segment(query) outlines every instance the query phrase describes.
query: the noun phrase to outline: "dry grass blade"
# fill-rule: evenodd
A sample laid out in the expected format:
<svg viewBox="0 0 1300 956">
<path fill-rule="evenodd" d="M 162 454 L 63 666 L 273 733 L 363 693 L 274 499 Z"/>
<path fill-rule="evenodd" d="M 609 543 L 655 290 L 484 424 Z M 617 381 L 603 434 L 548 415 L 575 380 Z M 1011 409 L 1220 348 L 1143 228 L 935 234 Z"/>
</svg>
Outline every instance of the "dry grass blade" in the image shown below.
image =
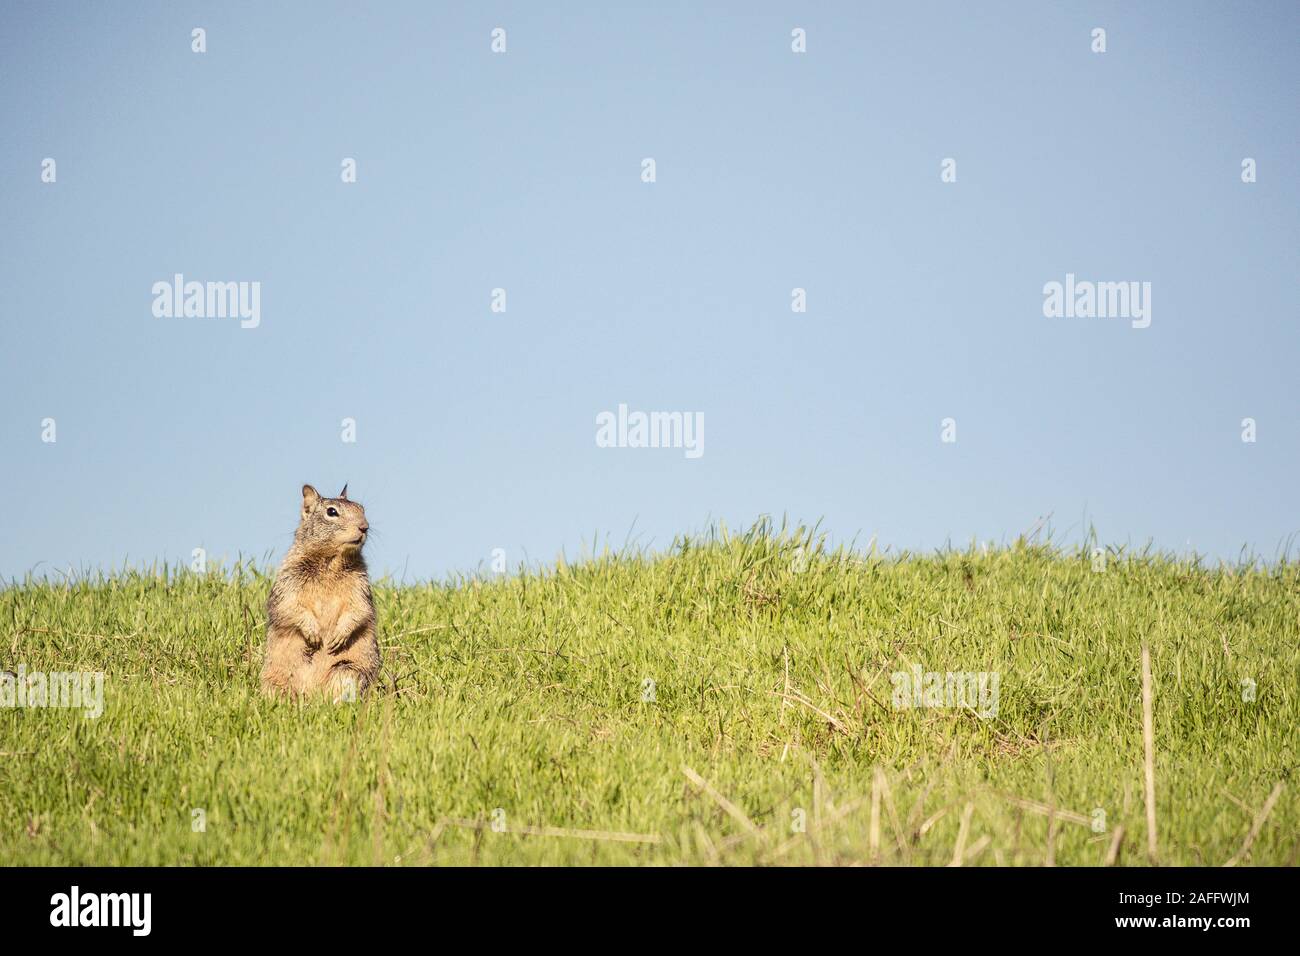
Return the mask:
<svg viewBox="0 0 1300 956">
<path fill-rule="evenodd" d="M 871 806 L 869 832 L 869 851 L 873 859 L 877 858 L 879 851 L 879 836 L 881 793 L 881 780 L 882 774 L 878 766 L 874 775 L 871 799 Z"/>
<path fill-rule="evenodd" d="M 801 695 L 794 693 L 788 694 L 771 691 L 774 695 L 796 701 L 825 719 L 836 729 L 844 733 L 849 733 L 848 727 L 839 719 L 817 707 Z"/>
<path fill-rule="evenodd" d="M 1037 814 L 1086 826 L 1091 826 L 1091 818 L 1083 814 L 1055 807 L 1036 801 L 1011 795 L 998 793 L 1000 798 L 1016 806 Z"/>
<path fill-rule="evenodd" d="M 1153 864 L 1156 860 L 1158 851 L 1156 821 L 1154 757 L 1153 702 L 1149 649 L 1144 645 L 1141 652 L 1142 668 L 1142 691 L 1144 758 L 1144 795 L 1145 801 L 1149 859 Z"/>
<path fill-rule="evenodd" d="M 967 865 L 977 858 L 991 843 L 991 838 L 987 835 L 983 835 L 970 846 L 966 851 L 964 857 L 964 861 Z"/>
<path fill-rule="evenodd" d="M 846 817 L 865 802 L 865 798 L 854 798 L 837 809 L 818 824 L 813 826 L 807 833 L 801 833 L 789 838 L 773 850 L 771 855 L 774 859 L 780 857 L 810 837 L 830 828 Z"/>
<path fill-rule="evenodd" d="M 734 804 L 720 793 L 710 784 L 690 767 L 683 764 L 682 771 L 693 784 L 709 796 L 726 812 L 746 829 L 751 834 L 756 835 L 760 832 L 757 826 Z"/>
<path fill-rule="evenodd" d="M 1241 862 L 1249 851 L 1281 794 L 1284 788 L 1283 782 L 1279 781 L 1273 788 L 1260 811 L 1256 816 L 1248 833 L 1241 847 L 1235 855 L 1224 864 L 1225 867 L 1232 867 Z"/>
<path fill-rule="evenodd" d="M 440 834 L 447 826 L 480 831 L 486 829 L 491 831 L 516 835 L 558 837 L 617 842 L 655 844 L 663 843 L 663 838 L 658 834 L 648 834 L 542 826 L 508 826 L 495 831 L 487 821 L 480 820 L 445 818 L 439 822 L 434 832 L 435 836 Z"/>
<path fill-rule="evenodd" d="M 1116 826 L 1105 858 L 1104 865 L 1108 867 L 1116 865 L 1119 861 L 1123 838 L 1125 831 L 1122 825 Z"/>
<path fill-rule="evenodd" d="M 974 803 L 967 803 L 964 808 L 960 822 L 952 859 L 947 866 L 960 868 L 963 864 L 965 845 L 968 836 L 970 823 L 974 808 Z"/>
</svg>

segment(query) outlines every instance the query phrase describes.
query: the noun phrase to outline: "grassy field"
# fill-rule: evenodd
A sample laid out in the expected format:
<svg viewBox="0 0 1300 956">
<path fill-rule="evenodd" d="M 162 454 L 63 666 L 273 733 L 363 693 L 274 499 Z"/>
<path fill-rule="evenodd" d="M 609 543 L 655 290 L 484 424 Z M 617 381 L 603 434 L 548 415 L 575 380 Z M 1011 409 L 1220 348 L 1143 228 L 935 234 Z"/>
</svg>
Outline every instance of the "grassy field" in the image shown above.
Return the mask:
<svg viewBox="0 0 1300 956">
<path fill-rule="evenodd" d="M 1111 551 L 1104 571 L 1096 571 L 1088 549 L 1066 552 L 1021 541 L 1004 549 L 899 556 L 825 551 L 811 532 L 759 526 L 747 533 L 679 541 L 664 555 L 610 555 L 511 576 L 416 586 L 376 582 L 387 688 L 356 705 L 265 701 L 257 688 L 269 577 L 257 570 L 14 584 L 0 592 L 0 669 L 103 671 L 104 711 L 96 720 L 74 709 L 0 708 L 0 864 L 941 864 L 1087 865 L 1147 862 L 1141 646 L 1151 648 L 1158 863 L 1295 865 L 1300 854 L 1297 747 L 1300 718 L 1300 565 L 1210 569 L 1195 561 Z M 969 707 L 897 707 L 895 672 L 997 674 L 996 714 L 981 716 Z"/>
</svg>

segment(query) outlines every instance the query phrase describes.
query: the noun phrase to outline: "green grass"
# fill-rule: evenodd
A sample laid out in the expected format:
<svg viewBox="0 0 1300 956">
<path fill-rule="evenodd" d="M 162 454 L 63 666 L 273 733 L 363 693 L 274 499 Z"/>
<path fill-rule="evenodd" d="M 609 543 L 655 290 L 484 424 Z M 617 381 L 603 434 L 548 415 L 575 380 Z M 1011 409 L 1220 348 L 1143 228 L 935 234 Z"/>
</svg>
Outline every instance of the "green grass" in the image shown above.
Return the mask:
<svg viewBox="0 0 1300 956">
<path fill-rule="evenodd" d="M 1119 863 L 1146 863 L 1140 647 L 1151 647 L 1159 862 L 1167 865 L 1220 864 L 1236 856 L 1277 784 L 1283 785 L 1240 863 L 1294 866 L 1300 853 L 1296 768 L 1300 702 L 1300 565 L 1283 561 L 1264 567 L 1205 568 L 1199 561 L 1111 552 L 1105 573 L 1094 573 L 1088 553 L 1019 542 L 1005 549 L 894 557 L 825 550 L 811 531 L 752 530 L 679 541 L 665 555 L 614 554 L 498 579 L 412 586 L 376 582 L 388 687 L 358 705 L 265 701 L 257 687 L 269 577 L 247 567 L 223 574 L 135 574 L 53 583 L 28 580 L 0 591 L 0 668 L 104 671 L 104 715 L 92 720 L 71 709 L 0 709 L 0 864 L 456 864 L 949 863 L 960 843 L 968 864 L 1099 865 L 1121 827 Z M 895 709 L 890 675 L 910 668 L 999 673 L 998 714 L 985 720 L 962 708 Z M 192 831 L 193 809 L 205 810 L 206 831 Z M 658 842 L 621 842 L 609 834 L 640 834 Z"/>
</svg>

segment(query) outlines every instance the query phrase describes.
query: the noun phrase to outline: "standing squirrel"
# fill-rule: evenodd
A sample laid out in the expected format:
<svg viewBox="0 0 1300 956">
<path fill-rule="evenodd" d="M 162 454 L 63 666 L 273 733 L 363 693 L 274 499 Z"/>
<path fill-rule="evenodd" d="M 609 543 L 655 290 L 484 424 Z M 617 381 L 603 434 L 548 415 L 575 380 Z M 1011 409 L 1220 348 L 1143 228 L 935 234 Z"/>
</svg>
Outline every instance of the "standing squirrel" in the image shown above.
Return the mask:
<svg viewBox="0 0 1300 956">
<path fill-rule="evenodd" d="M 293 543 L 279 569 L 268 599 L 267 649 L 261 679 L 266 694 L 295 697 L 323 692 L 336 701 L 357 698 L 377 679 L 381 662 L 377 639 L 377 622 L 366 565 L 361 555 L 369 527 L 362 505 L 348 500 L 346 484 L 337 498 L 324 498 L 310 485 L 303 485 L 301 517 Z"/>
</svg>

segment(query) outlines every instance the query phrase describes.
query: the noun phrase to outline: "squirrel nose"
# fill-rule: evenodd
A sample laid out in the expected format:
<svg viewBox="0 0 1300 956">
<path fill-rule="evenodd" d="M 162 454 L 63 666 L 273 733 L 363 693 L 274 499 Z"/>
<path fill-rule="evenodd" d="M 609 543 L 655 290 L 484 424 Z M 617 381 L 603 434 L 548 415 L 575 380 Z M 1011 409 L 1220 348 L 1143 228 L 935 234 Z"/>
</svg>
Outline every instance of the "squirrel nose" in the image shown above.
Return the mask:
<svg viewBox="0 0 1300 956">
<path fill-rule="evenodd" d="M 359 529 L 362 534 L 367 533 L 369 528 L 368 524 L 362 524 Z"/>
</svg>

